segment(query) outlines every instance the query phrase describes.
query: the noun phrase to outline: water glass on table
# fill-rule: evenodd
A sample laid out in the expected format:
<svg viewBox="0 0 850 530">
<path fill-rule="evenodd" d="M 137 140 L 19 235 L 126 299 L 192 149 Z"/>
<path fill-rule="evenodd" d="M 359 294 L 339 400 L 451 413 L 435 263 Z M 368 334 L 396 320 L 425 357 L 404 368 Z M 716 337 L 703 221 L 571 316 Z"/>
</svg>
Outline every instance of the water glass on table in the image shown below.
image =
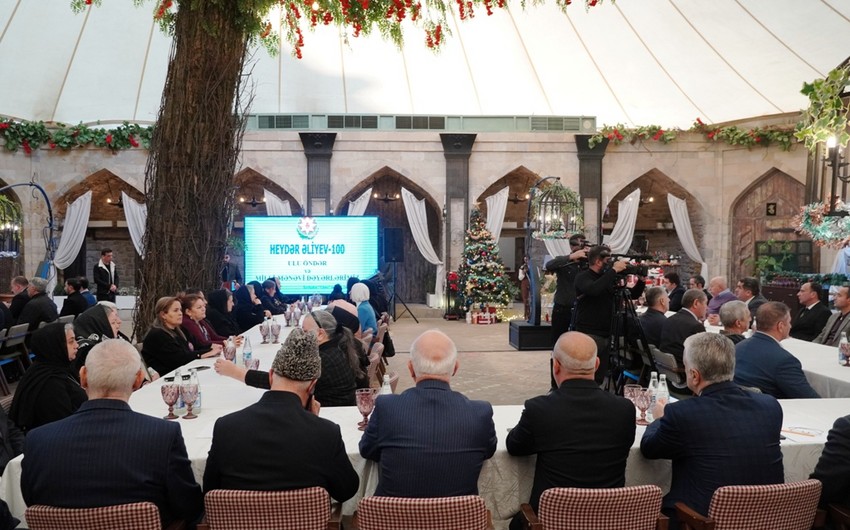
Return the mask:
<svg viewBox="0 0 850 530">
<path fill-rule="evenodd" d="M 190 420 L 199 417 L 193 413 L 193 406 L 198 396 L 198 385 L 195 383 L 188 383 L 180 386 L 180 393 L 183 400 L 187 406 L 187 414 L 183 416 L 183 419 Z"/>
<path fill-rule="evenodd" d="M 651 392 L 647 389 L 641 389 L 637 394 L 634 401 L 635 405 L 640 411 L 640 418 L 635 421 L 639 425 L 649 425 L 649 423 L 646 419 L 646 412 L 651 403 Z"/>
<path fill-rule="evenodd" d="M 370 415 L 374 408 L 375 399 L 377 395 L 378 389 L 374 388 L 364 388 L 356 390 L 356 403 L 359 411 L 363 416 L 363 420 L 358 423 L 358 429 L 362 431 L 365 430 L 368 423 L 368 416 Z"/>
<path fill-rule="evenodd" d="M 163 417 L 166 419 L 176 419 L 179 417 L 173 413 L 174 407 L 178 400 L 180 393 L 180 385 L 173 383 L 166 383 L 161 386 L 161 393 L 163 401 L 168 405 L 168 415 Z"/>
</svg>

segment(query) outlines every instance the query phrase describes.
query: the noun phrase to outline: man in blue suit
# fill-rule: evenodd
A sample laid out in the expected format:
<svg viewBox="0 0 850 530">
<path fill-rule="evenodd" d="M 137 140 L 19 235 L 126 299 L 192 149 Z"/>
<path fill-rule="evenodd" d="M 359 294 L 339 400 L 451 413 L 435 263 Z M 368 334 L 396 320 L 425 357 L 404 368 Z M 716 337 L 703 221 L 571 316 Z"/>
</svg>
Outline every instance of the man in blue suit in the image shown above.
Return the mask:
<svg viewBox="0 0 850 530">
<path fill-rule="evenodd" d="M 141 386 L 144 377 L 138 352 L 128 342 L 118 339 L 110 339 L 99 344 L 91 350 L 80 373 L 81 385 L 85 388 L 89 398 L 73 416 L 31 430 L 26 437 L 21 476 L 22 495 L 27 505 L 37 504 L 69 508 L 87 508 L 148 501 L 157 505 L 163 523 L 167 524 L 174 520 L 197 521 L 203 512 L 202 492 L 194 478 L 179 424 L 133 412 L 127 403 L 133 391 Z"/>
<path fill-rule="evenodd" d="M 758 388 L 764 393 L 771 395 L 778 399 L 801 398 L 816 398 L 820 397 L 811 386 L 804 375 L 800 361 L 781 346 L 780 342 L 788 337 L 791 327 L 790 309 L 782 302 L 767 302 L 759 307 L 756 316 L 757 329 L 753 336 L 736 344 L 736 367 L 734 380 L 739 385 Z"/>
<path fill-rule="evenodd" d="M 662 511 L 668 516 L 675 516 L 674 503 L 682 502 L 706 516 L 713 492 L 720 486 L 782 483 L 784 479 L 780 437 L 783 416 L 781 407 L 775 398 L 741 389 L 732 380 L 735 370 L 735 348 L 728 338 L 716 333 L 700 333 L 685 340 L 684 362 L 688 387 L 699 397 L 669 404 L 659 403 L 652 412 L 656 420 L 647 429 L 641 441 L 641 451 L 647 459 L 672 459 L 672 481 L 670 491 L 663 499 Z M 674 517 L 670 521 L 670 528 L 679 528 Z"/>
<path fill-rule="evenodd" d="M 417 385 L 399 395 L 379 396 L 365 432 L 359 444 L 360 454 L 365 458 L 378 462 L 380 466 L 380 477 L 375 494 L 381 496 L 406 497 L 442 497 L 478 494 L 477 482 L 483 462 L 494 454 L 497 442 L 491 405 L 487 402 L 471 400 L 450 388 L 449 381 L 458 368 L 456 347 L 449 337 L 437 330 L 428 330 L 415 339 L 411 346 L 408 368 Z"/>
</svg>

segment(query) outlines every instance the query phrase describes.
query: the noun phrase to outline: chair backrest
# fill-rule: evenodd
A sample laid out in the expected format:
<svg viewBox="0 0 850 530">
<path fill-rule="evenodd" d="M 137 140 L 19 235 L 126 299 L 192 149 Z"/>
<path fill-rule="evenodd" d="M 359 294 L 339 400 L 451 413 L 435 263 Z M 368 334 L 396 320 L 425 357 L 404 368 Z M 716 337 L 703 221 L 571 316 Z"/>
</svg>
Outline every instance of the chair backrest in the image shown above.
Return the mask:
<svg viewBox="0 0 850 530">
<path fill-rule="evenodd" d="M 394 371 L 390 371 L 386 373 L 388 373 L 390 377 L 390 383 L 392 391 L 395 395 L 399 377 L 399 376 L 398 372 Z"/>
<path fill-rule="evenodd" d="M 544 530 L 584 530 L 590 528 L 603 528 L 607 530 L 655 530 L 657 520 L 660 514 L 662 497 L 661 489 L 653 484 L 633 487 L 596 489 L 574 488 L 552 488 L 544 491 L 540 498 L 538 516 Z"/>
<path fill-rule="evenodd" d="M 370 386 L 374 379 L 375 381 L 378 365 L 381 363 L 384 346 L 380 343 L 376 343 L 369 354 L 369 365 L 367 371 L 367 375 Z"/>
<path fill-rule="evenodd" d="M 28 324 L 24 323 L 13 326 L 9 328 L 7 336 L 6 347 L 10 347 L 20 345 L 24 343 L 28 328 Z"/>
<path fill-rule="evenodd" d="M 388 330 L 388 325 L 382 322 L 379 326 L 378 332 L 376 338 L 376 343 L 381 343 L 382 345 L 384 337 Z"/>
<path fill-rule="evenodd" d="M 76 315 L 70 314 L 72 315 L 67 315 L 60 317 L 59 317 L 58 321 L 63 324 L 72 323 L 75 319 Z"/>
<path fill-rule="evenodd" d="M 277 530 L 326 530 L 330 516 L 330 499 L 327 491 L 320 487 L 313 487 L 296 490 L 282 491 L 212 490 L 205 495 L 206 520 L 211 530 L 264 530 L 273 528 Z"/>
<path fill-rule="evenodd" d="M 449 529 L 484 530 L 489 526 L 489 516 L 483 500 L 480 496 L 466 496 L 435 498 L 409 498 L 372 496 L 361 499 L 358 508 L 357 518 L 359 530 L 445 530 Z"/>
<path fill-rule="evenodd" d="M 24 513 L 30 530 L 157 530 L 161 529 L 160 518 L 157 506 L 149 502 L 135 503 L 104 507 L 78 509 L 36 505 L 28 507 Z"/>
<path fill-rule="evenodd" d="M 649 345 L 650 351 L 660 374 L 665 374 L 668 381 L 680 388 L 686 386 L 686 377 L 684 367 L 676 358 L 673 354 L 662 352 L 653 345 Z"/>
<path fill-rule="evenodd" d="M 727 486 L 718 488 L 712 496 L 708 516 L 716 522 L 715 530 L 728 530 L 745 528 L 756 530 L 760 529 L 809 530 L 813 524 L 822 487 L 820 481 L 811 479 L 797 482 L 769 485 L 755 485 Z"/>
</svg>

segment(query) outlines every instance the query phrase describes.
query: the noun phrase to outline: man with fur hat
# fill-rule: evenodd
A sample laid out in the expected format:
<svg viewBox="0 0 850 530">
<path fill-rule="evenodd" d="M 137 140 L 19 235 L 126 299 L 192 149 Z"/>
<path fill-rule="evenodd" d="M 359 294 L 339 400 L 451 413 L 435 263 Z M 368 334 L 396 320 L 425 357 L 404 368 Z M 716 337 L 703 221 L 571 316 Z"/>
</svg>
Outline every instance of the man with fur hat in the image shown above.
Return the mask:
<svg viewBox="0 0 850 530">
<path fill-rule="evenodd" d="M 325 488 L 335 500 L 343 502 L 355 495 L 360 481 L 346 453 L 339 426 L 318 416 L 320 404 L 311 397 L 322 369 L 316 337 L 297 328 L 289 335 L 274 359 L 269 375 L 271 387 L 258 402 L 244 409 L 222 417 L 216 421 L 204 476 L 204 490 L 229 489 L 268 491 L 290 490 L 317 486 Z"/>
</svg>

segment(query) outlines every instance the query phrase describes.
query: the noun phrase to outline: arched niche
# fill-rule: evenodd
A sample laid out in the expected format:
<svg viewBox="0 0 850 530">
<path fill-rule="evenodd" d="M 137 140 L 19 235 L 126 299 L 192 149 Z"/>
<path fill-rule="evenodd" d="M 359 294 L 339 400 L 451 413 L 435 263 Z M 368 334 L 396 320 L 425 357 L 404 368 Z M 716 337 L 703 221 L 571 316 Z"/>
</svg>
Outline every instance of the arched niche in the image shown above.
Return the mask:
<svg viewBox="0 0 850 530">
<path fill-rule="evenodd" d="M 414 181 L 389 167 L 385 166 L 367 177 L 353 188 L 343 197 L 335 210 L 337 215 L 347 215 L 349 201 L 355 200 L 368 189 L 372 187 L 372 195 L 364 215 L 380 217 L 381 234 L 379 264 L 382 272 L 387 275 L 391 268 L 391 264 L 385 263 L 383 253 L 383 228 L 402 228 L 405 262 L 397 264 L 397 292 L 406 302 L 425 303 L 427 293 L 433 289 L 436 271 L 436 266 L 429 263 L 421 254 L 414 241 L 401 197 L 401 187 L 406 189 L 419 199 L 425 199 L 428 232 L 432 246 L 439 256 L 441 247 L 440 243 L 443 223 L 442 210 L 436 200 Z M 393 200 L 397 194 L 399 199 Z"/>
<path fill-rule="evenodd" d="M 796 233 L 794 219 L 805 202 L 805 186 L 796 179 L 776 168 L 771 168 L 740 193 L 733 202 L 730 211 L 730 284 L 734 285 L 738 278 L 753 275 L 757 243 L 772 240 L 778 242 L 788 241 L 800 243 L 793 243 L 794 265 L 787 263 L 785 268 L 797 268 L 802 272 L 815 272 L 819 270 L 819 253 L 813 251 L 812 240 Z"/>
<path fill-rule="evenodd" d="M 659 170 L 654 168 L 635 179 L 618 191 L 608 204 L 603 214 L 603 232 L 609 235 L 618 218 L 619 202 L 623 200 L 636 189 L 641 188 L 641 203 L 638 212 L 632 249 L 639 252 L 643 251 L 642 242 L 646 241 L 646 250 L 651 254 L 677 255 L 682 258 L 678 266 L 667 266 L 664 271 L 678 272 L 684 279 L 700 273 L 700 264 L 693 261 L 686 255 L 673 226 L 673 219 L 668 204 L 667 197 L 668 193 L 686 202 L 694 238 L 698 249 L 703 249 L 706 216 L 704 207 L 689 191 Z"/>
<path fill-rule="evenodd" d="M 234 219 L 235 223 L 241 223 L 245 216 L 267 216 L 267 210 L 264 200 L 265 190 L 269 191 L 282 200 L 289 202 L 292 215 L 298 216 L 302 215 L 301 205 L 288 191 L 264 175 L 249 167 L 238 172 L 234 177 L 237 211 Z"/>
<path fill-rule="evenodd" d="M 144 203 L 145 199 L 144 194 L 119 176 L 107 169 L 100 169 L 70 187 L 55 200 L 54 210 L 57 226 L 62 228 L 68 205 L 87 192 L 92 191 L 91 205 L 88 226 L 83 244 L 74 263 L 62 271 L 62 277 L 58 283 L 60 288 L 64 277 L 85 276 L 92 282 L 92 270 L 99 260 L 101 250 L 107 248 L 112 250 L 120 281 L 119 289 L 133 289 L 137 283 L 137 273 L 140 263 L 129 233 L 121 200 L 123 192 L 137 202 Z"/>
<path fill-rule="evenodd" d="M 24 260 L 25 250 L 25 240 L 22 230 L 18 232 L 18 255 L 15 257 L 0 257 L 0 290 L 6 293 L 9 289 L 10 280 L 15 276 L 23 275 L 25 270 L 25 264 Z M 9 189 L 2 192 L 1 194 L 20 207 L 21 201 L 18 193 L 13 189 Z M 41 215 L 33 217 L 31 215 L 30 219 L 42 222 L 43 217 Z M 0 187 L 4 187 L 8 185 L 4 180 L 0 179 Z M 25 216 L 23 222 L 27 223 L 26 212 L 21 211 Z M 1 232 L 0 231 L 0 237 L 8 237 Z M 23 187 L 20 187 L 16 190 L 27 190 Z"/>
</svg>

